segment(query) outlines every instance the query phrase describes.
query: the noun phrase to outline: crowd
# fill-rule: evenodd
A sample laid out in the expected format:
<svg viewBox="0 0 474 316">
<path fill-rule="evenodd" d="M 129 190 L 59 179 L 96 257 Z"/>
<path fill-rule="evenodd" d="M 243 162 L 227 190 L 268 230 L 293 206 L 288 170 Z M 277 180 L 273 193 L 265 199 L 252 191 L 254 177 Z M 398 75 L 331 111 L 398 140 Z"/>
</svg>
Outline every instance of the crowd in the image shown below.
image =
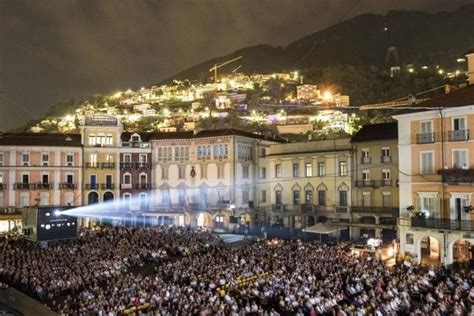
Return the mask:
<svg viewBox="0 0 474 316">
<path fill-rule="evenodd" d="M 139 309 L 141 314 L 160 315 L 371 315 L 466 315 L 473 313 L 474 300 L 473 272 L 450 273 L 442 267 L 425 269 L 415 265 L 403 264 L 390 269 L 382 262 L 372 257 L 356 256 L 342 246 L 330 246 L 319 243 L 303 243 L 295 241 L 259 242 L 233 247 L 226 246 L 212 233 L 187 229 L 157 227 L 144 229 L 130 229 L 121 227 L 82 231 L 78 239 L 53 243 L 46 248 L 24 241 L 3 241 L 0 245 L 3 253 L 0 259 L 0 280 L 33 295 L 62 315 L 118 315 Z"/>
</svg>

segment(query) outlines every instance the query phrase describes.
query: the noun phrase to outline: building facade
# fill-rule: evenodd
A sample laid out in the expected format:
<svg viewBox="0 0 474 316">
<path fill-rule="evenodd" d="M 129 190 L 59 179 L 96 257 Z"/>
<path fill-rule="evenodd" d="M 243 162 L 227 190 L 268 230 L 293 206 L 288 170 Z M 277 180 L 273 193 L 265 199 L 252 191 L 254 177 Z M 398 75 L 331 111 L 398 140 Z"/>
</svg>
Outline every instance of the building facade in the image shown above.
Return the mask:
<svg viewBox="0 0 474 316">
<path fill-rule="evenodd" d="M 474 145 L 471 132 L 474 128 L 474 84 L 420 104 L 424 111 L 394 116 L 398 120 L 399 140 L 400 183 L 400 214 L 399 231 L 401 252 L 412 255 L 419 263 L 441 263 L 447 265 L 457 262 L 466 261 L 473 257 L 474 232 L 472 199 L 474 178 Z"/>
<path fill-rule="evenodd" d="M 398 169 L 398 141 L 397 122 L 391 123 L 376 124 L 363 126 L 352 138 L 354 165 L 351 216 L 351 238 L 357 238 L 361 237 L 368 238 L 380 238 L 387 242 L 397 238 L 396 233 L 396 228 L 399 210 Z"/>
<path fill-rule="evenodd" d="M 351 176 L 352 164 L 350 139 L 337 139 L 295 143 L 277 144 L 271 145 L 266 159 L 265 172 L 260 172 L 259 210 L 265 212 L 264 224 L 271 225 L 279 225 L 297 229 L 311 226 L 319 222 L 349 222 L 349 212 L 351 204 Z"/>
<path fill-rule="evenodd" d="M 18 225 L 21 219 L 21 215 L 16 209 L 21 207 L 38 205 L 45 206 L 56 206 L 81 205 L 82 169 L 82 152 L 80 135 L 46 134 L 33 134 L 29 133 L 17 134 L 7 134 L 1 134 L 0 141 L 0 207 L 1 213 L 0 232 L 10 231 L 13 227 Z"/>
</svg>

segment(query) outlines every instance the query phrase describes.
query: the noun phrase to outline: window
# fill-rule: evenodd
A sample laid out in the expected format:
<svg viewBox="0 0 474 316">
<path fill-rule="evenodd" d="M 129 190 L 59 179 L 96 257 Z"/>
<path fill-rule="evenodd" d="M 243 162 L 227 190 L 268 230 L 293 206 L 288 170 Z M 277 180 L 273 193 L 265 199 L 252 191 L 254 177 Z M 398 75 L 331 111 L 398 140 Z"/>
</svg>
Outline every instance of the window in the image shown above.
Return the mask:
<svg viewBox="0 0 474 316">
<path fill-rule="evenodd" d="M 391 207 L 391 196 L 390 192 L 382 192 L 382 206 L 385 207 Z"/>
<path fill-rule="evenodd" d="M 313 191 L 309 190 L 305 191 L 305 204 L 308 205 L 312 205 L 313 203 Z"/>
<path fill-rule="evenodd" d="M 74 155 L 72 154 L 67 154 L 66 157 L 66 165 L 69 166 L 73 166 L 74 159 Z"/>
<path fill-rule="evenodd" d="M 21 207 L 28 206 L 29 206 L 29 194 L 25 193 L 26 194 L 21 194 L 20 199 L 20 205 Z"/>
<path fill-rule="evenodd" d="M 363 164 L 367 164 L 371 162 L 370 157 L 369 149 L 368 148 L 364 148 L 363 150 L 362 148 L 361 155 L 362 153 L 361 162 Z"/>
<path fill-rule="evenodd" d="M 95 153 L 91 153 L 90 156 L 90 161 L 89 159 L 90 165 L 92 168 L 96 168 L 97 166 L 97 154 Z"/>
<path fill-rule="evenodd" d="M 293 177 L 295 178 L 299 177 L 299 163 L 293 163 Z"/>
<path fill-rule="evenodd" d="M 406 236 L 406 244 L 414 244 L 414 234 L 410 233 L 407 233 Z"/>
<path fill-rule="evenodd" d="M 452 150 L 453 168 L 460 168 L 467 169 L 468 167 L 468 151 L 466 150 Z"/>
<path fill-rule="evenodd" d="M 342 206 L 346 206 L 348 205 L 347 192 L 348 191 L 342 190 L 340 191 L 339 192 L 339 205 Z"/>
<path fill-rule="evenodd" d="M 89 135 L 88 140 L 89 145 L 90 145 L 94 146 L 96 143 L 96 139 L 95 135 Z"/>
<path fill-rule="evenodd" d="M 424 213 L 426 217 L 435 218 L 439 218 L 439 200 L 436 193 L 426 192 L 422 193 L 419 193 L 419 211 L 423 212 Z"/>
<path fill-rule="evenodd" d="M 421 122 L 420 123 L 420 133 L 424 134 L 427 133 L 432 133 L 432 121 L 423 121 Z"/>
<path fill-rule="evenodd" d="M 49 182 L 49 175 L 47 174 L 43 174 L 41 178 L 42 179 L 42 183 L 44 184 L 48 184 Z"/>
<path fill-rule="evenodd" d="M 389 147 L 383 147 L 381 153 L 382 157 L 390 157 L 391 155 L 391 151 Z"/>
<path fill-rule="evenodd" d="M 421 152 L 420 155 L 420 164 L 421 164 L 420 168 L 421 174 L 433 174 L 434 172 L 434 161 L 433 152 Z"/>
<path fill-rule="evenodd" d="M 225 165 L 221 164 L 219 164 L 218 166 L 217 164 L 218 172 L 218 178 L 220 179 L 224 179 L 225 175 Z"/>
<path fill-rule="evenodd" d="M 261 202 L 265 203 L 266 201 L 266 190 L 262 190 L 261 193 Z"/>
<path fill-rule="evenodd" d="M 242 193 L 242 203 L 244 204 L 248 204 L 249 200 L 249 191 L 247 190 L 243 190 Z"/>
<path fill-rule="evenodd" d="M 95 186 L 97 183 L 97 176 L 95 175 L 90 175 L 90 182 L 91 186 Z"/>
<path fill-rule="evenodd" d="M 111 146 L 109 145 L 113 145 L 113 139 L 112 135 L 107 135 L 106 138 L 106 143 L 104 144 Z"/>
<path fill-rule="evenodd" d="M 186 166 L 180 165 L 178 167 L 178 179 L 185 179 L 185 176 Z"/>
<path fill-rule="evenodd" d="M 106 162 L 109 163 L 113 163 L 114 161 L 114 155 L 112 154 L 106 154 L 105 159 Z"/>
<path fill-rule="evenodd" d="M 260 157 L 265 158 L 266 156 L 266 149 L 265 148 L 261 148 L 260 151 Z"/>
<path fill-rule="evenodd" d="M 129 174 L 124 174 L 123 179 L 123 184 L 128 185 L 132 184 L 131 183 L 131 175 Z"/>
<path fill-rule="evenodd" d="M 467 126 L 466 121 L 467 120 L 463 117 L 459 118 L 453 118 L 453 130 L 456 131 L 462 131 L 466 130 Z"/>
<path fill-rule="evenodd" d="M 28 184 L 29 182 L 29 174 L 22 174 L 22 183 L 24 184 Z"/>
<path fill-rule="evenodd" d="M 275 204 L 280 205 L 282 204 L 282 191 L 278 190 L 276 190 L 275 193 Z"/>
<path fill-rule="evenodd" d="M 105 180 L 106 178 L 106 187 L 107 189 L 111 189 L 112 187 L 112 175 L 106 175 Z"/>
<path fill-rule="evenodd" d="M 67 176 L 66 174 L 66 183 L 71 184 L 75 183 L 74 182 L 74 176 L 72 174 L 68 174 Z"/>
<path fill-rule="evenodd" d="M 42 161 L 41 165 L 44 166 L 48 166 L 49 164 L 49 154 L 45 153 L 43 153 L 42 156 Z"/>
<path fill-rule="evenodd" d="M 390 169 L 383 169 L 382 172 L 382 179 L 385 180 L 390 180 L 391 178 L 391 173 Z"/>
<path fill-rule="evenodd" d="M 312 177 L 312 163 L 305 163 L 305 176 L 308 177 Z"/>
<path fill-rule="evenodd" d="M 453 118 L 452 125 L 452 131 L 450 131 L 450 139 L 451 141 L 455 141 L 468 140 L 469 138 L 469 130 L 467 129 L 466 118 L 462 117 L 460 118 Z"/>
<path fill-rule="evenodd" d="M 280 164 L 276 164 L 275 167 L 275 177 L 278 178 L 282 177 L 282 165 Z"/>
<path fill-rule="evenodd" d="M 347 162 L 345 161 L 340 161 L 339 164 L 339 174 L 341 177 L 346 176 L 347 176 Z"/>
<path fill-rule="evenodd" d="M 29 153 L 23 153 L 21 156 L 22 165 L 25 166 L 29 166 L 30 161 L 30 157 Z"/>
<path fill-rule="evenodd" d="M 147 175 L 145 174 L 140 174 L 139 181 L 139 183 L 142 187 L 143 189 L 143 186 L 147 184 Z"/>
<path fill-rule="evenodd" d="M 370 192 L 362 192 L 362 206 L 365 207 L 371 207 L 371 196 Z"/>
<path fill-rule="evenodd" d="M 299 205 L 300 203 L 300 191 L 298 190 L 294 190 L 293 193 L 293 204 L 295 205 Z"/>
<path fill-rule="evenodd" d="M 370 170 L 363 170 L 362 173 L 362 179 L 364 182 L 369 181 L 370 181 Z"/>
<path fill-rule="evenodd" d="M 260 177 L 261 179 L 265 179 L 266 177 L 266 167 L 261 167 Z"/>
<path fill-rule="evenodd" d="M 147 154 L 140 154 L 139 157 L 139 162 L 142 163 L 147 163 Z"/>
<path fill-rule="evenodd" d="M 318 193 L 318 205 L 321 206 L 326 206 L 326 191 L 324 190 L 319 190 Z"/>
<path fill-rule="evenodd" d="M 242 167 L 242 171 L 243 177 L 244 179 L 248 179 L 249 177 L 249 166 L 247 165 L 243 165 Z"/>
<path fill-rule="evenodd" d="M 161 169 L 161 179 L 168 179 L 168 166 L 162 166 Z"/>
<path fill-rule="evenodd" d="M 129 193 L 125 193 L 123 196 L 124 205 L 126 208 L 130 208 L 131 202 L 131 194 Z"/>
<path fill-rule="evenodd" d="M 4 182 L 3 174 L 0 174 L 0 184 L 1 186 Z"/>
<path fill-rule="evenodd" d="M 325 162 L 318 162 L 318 176 L 321 177 L 325 176 Z"/>
<path fill-rule="evenodd" d="M 169 192 L 167 191 L 162 191 L 161 198 L 161 203 L 164 205 L 168 205 L 169 203 Z"/>
<path fill-rule="evenodd" d="M 183 189 L 179 189 L 178 194 L 178 201 L 180 206 L 184 206 L 186 203 L 186 191 Z"/>
<path fill-rule="evenodd" d="M 468 194 L 453 194 L 451 200 L 451 206 L 450 219 L 453 221 L 469 221 L 470 217 L 469 213 L 464 210 L 471 205 L 470 200 L 470 195 Z"/>
<path fill-rule="evenodd" d="M 3 166 L 4 164 L 4 153 L 0 153 L 0 166 Z"/>
<path fill-rule="evenodd" d="M 207 177 L 207 165 L 200 165 L 200 175 L 201 179 L 206 179 Z"/>
</svg>

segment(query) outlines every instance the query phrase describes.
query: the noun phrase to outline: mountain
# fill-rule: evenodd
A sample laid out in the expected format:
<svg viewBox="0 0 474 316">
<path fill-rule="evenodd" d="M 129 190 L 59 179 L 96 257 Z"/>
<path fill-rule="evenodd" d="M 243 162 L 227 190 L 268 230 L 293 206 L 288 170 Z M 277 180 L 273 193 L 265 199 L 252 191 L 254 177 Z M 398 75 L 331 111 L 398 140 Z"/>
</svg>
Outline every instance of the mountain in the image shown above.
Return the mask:
<svg viewBox="0 0 474 316">
<path fill-rule="evenodd" d="M 241 49 L 230 54 L 209 60 L 187 69 L 169 78 L 166 82 L 175 79 L 204 79 L 210 76 L 208 69 L 215 64 L 231 59 L 237 56 L 243 56 L 241 61 L 222 67 L 220 73 L 229 72 L 240 64 L 242 67 L 238 70 L 247 73 L 261 73 L 278 72 L 284 70 L 304 69 L 312 67 L 323 67 L 337 65 L 369 65 L 380 66 L 385 65 L 388 46 L 396 46 L 400 64 L 439 64 L 445 66 L 453 66 L 457 58 L 470 48 L 474 47 L 474 33 L 472 29 L 474 18 L 474 5 L 465 5 L 451 12 L 441 12 L 433 14 L 415 11 L 390 11 L 386 15 L 364 14 L 332 26 L 324 30 L 312 34 L 283 46 L 258 45 Z"/>
</svg>

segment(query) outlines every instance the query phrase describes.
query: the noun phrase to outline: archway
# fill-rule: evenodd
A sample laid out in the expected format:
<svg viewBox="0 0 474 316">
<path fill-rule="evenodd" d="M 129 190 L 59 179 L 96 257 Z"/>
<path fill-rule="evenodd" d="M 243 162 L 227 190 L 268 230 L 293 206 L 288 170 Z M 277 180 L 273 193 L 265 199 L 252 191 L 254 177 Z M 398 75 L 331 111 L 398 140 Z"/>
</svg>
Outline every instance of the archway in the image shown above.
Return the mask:
<svg viewBox="0 0 474 316">
<path fill-rule="evenodd" d="M 464 263 L 469 262 L 474 259 L 473 257 L 474 253 L 474 245 L 472 244 L 467 240 L 455 240 L 452 246 L 452 253 L 453 263 L 457 262 L 458 263 Z"/>
<path fill-rule="evenodd" d="M 306 217 L 306 227 L 314 226 L 315 224 L 315 220 L 314 216 L 309 215 L 307 216 Z"/>
<path fill-rule="evenodd" d="M 207 212 L 203 212 L 197 215 L 197 226 L 200 227 L 211 228 L 213 224 L 213 221 L 211 215 Z"/>
<path fill-rule="evenodd" d="M 103 201 L 105 202 L 109 201 L 113 201 L 114 199 L 114 194 L 112 192 L 108 191 L 109 192 L 105 192 L 103 197 Z"/>
<path fill-rule="evenodd" d="M 88 195 L 88 202 L 89 206 L 91 204 L 95 204 L 99 202 L 99 196 L 97 192 L 90 192 Z"/>
<path fill-rule="evenodd" d="M 426 265 L 438 265 L 440 262 L 440 246 L 439 241 L 435 238 L 431 236 L 426 236 L 421 238 L 419 244 L 420 263 Z"/>
</svg>

